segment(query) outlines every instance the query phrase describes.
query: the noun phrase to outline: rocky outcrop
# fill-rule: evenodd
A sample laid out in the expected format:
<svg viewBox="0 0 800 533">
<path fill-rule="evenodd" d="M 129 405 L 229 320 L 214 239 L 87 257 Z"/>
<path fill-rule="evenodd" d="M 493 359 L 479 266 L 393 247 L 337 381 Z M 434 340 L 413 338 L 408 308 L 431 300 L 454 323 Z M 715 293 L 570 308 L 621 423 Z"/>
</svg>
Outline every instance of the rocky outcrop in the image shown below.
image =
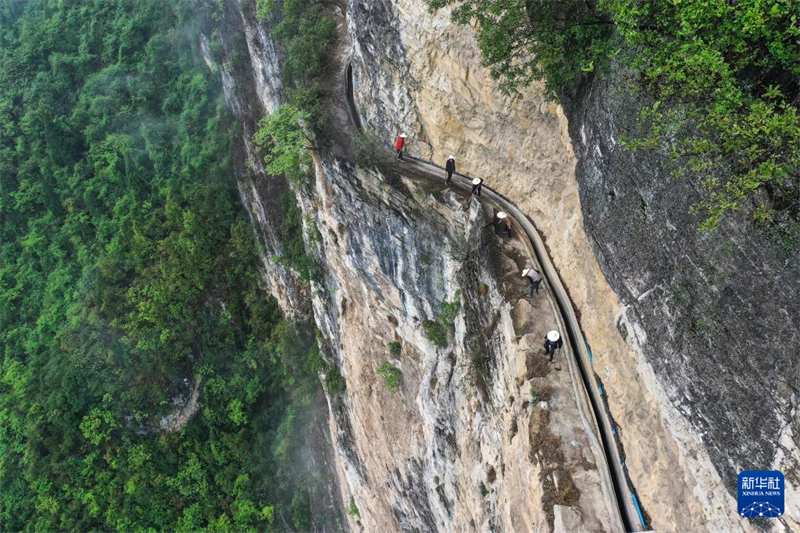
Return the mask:
<svg viewBox="0 0 800 533">
<path fill-rule="evenodd" d="M 259 120 L 266 114 L 275 110 L 281 101 L 280 60 L 267 26 L 256 23 L 254 3 L 236 2 L 226 6 L 220 32 L 222 58 L 212 58 L 206 37 L 201 35 L 201 48 L 206 62 L 212 70 L 219 68 L 226 101 L 242 128 L 241 142 L 233 156 L 237 177 L 237 185 L 242 203 L 265 250 L 262 256 L 262 277 L 266 289 L 276 297 L 285 313 L 292 316 L 298 313 L 302 316 L 310 316 L 310 301 L 306 287 L 295 273 L 276 261 L 282 250 L 280 231 L 284 215 L 280 203 L 280 196 L 290 190 L 287 181 L 281 176 L 271 176 L 266 173 L 263 162 L 252 141 Z"/>
<path fill-rule="evenodd" d="M 409 177 L 410 167 L 402 166 L 402 176 L 358 170 L 344 162 L 321 159 L 315 188 L 317 196 L 310 200 L 321 236 L 320 247 L 328 269 L 324 289 L 315 294 L 315 314 L 330 359 L 336 361 L 348 384 L 345 394 L 331 397 L 332 424 L 346 482 L 344 501 L 352 498 L 361 512 L 354 529 L 368 531 L 546 530 L 554 502 L 575 507 L 586 531 L 617 531 L 610 487 L 600 482 L 597 462 L 603 454 L 590 442 L 597 437 L 583 421 L 573 390 L 581 385 L 575 371 L 563 358 L 546 380 L 547 366 L 538 344 L 550 328 L 562 329 L 553 300 L 543 294 L 531 304 L 519 297 L 524 288 L 518 273 L 530 260 L 518 239 L 506 242 L 483 229 L 491 213 L 475 202 L 466 214 L 460 209 L 461 199 L 439 181 L 432 184 L 423 176 Z M 445 346 L 435 344 L 425 327 L 427 321 L 438 321 L 441 304 L 456 301 L 462 306 Z M 388 360 L 403 373 L 399 393 L 385 389 L 375 369 Z M 530 403 L 532 389 L 548 395 L 547 404 Z M 400 343 L 400 354 L 390 354 L 389 342 Z M 540 374 L 533 367 L 544 365 Z"/>
<path fill-rule="evenodd" d="M 610 482 L 601 482 L 602 454 L 585 398 L 575 396 L 581 380 L 567 350 L 550 375 L 539 346 L 547 329 L 562 329 L 554 301 L 544 294 L 532 304 L 519 298 L 525 288 L 518 272 L 533 261 L 517 240 L 503 244 L 499 236 L 482 229 L 493 213 L 476 201 L 465 213 L 461 208 L 462 198 L 422 171 L 412 176 L 389 165 L 380 172 L 355 168 L 348 147 L 335 142 L 329 152 L 314 154 L 315 180 L 297 190 L 309 246 L 323 268 L 323 279 L 308 286 L 323 354 L 347 380 L 345 393 L 328 393 L 331 430 L 341 482 L 341 504 L 359 509 L 350 519 L 351 529 L 366 531 L 546 530 L 555 520 L 554 504 L 568 506 L 585 529 L 619 530 Z M 259 109 L 275 109 L 281 93 L 227 63 L 223 71 L 228 102 L 248 129 Z M 341 76 L 329 87 L 337 132 L 350 128 Z M 248 56 L 270 53 L 268 34 L 250 27 L 237 33 L 246 37 Z M 260 215 L 260 206 L 270 198 L 242 196 L 261 233 L 271 236 L 275 221 Z M 385 361 L 399 368 L 403 380 L 397 394 L 385 389 L 375 370 Z M 443 323 L 438 314 L 444 301 L 461 308 L 452 324 Z M 244 7 L 231 24 L 255 25 Z M 259 175 L 258 155 L 246 144 L 253 175 Z M 264 64 L 279 64 L 279 58 L 259 58 L 250 63 L 259 72 Z M 389 342 L 399 343 L 400 354 L 389 353 Z M 440 337 L 425 330 L 437 321 Z"/>
</svg>

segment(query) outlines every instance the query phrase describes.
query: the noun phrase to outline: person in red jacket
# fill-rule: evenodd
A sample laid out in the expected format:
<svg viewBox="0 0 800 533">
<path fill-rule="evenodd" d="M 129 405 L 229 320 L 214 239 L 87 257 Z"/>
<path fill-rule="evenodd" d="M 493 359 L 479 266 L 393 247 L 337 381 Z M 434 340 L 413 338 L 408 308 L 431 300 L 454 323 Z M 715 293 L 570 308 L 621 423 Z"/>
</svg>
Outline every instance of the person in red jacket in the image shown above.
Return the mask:
<svg viewBox="0 0 800 533">
<path fill-rule="evenodd" d="M 403 153 L 405 142 L 406 134 L 402 134 L 398 136 L 395 144 L 395 148 L 397 152 L 397 159 L 403 161 Z"/>
</svg>

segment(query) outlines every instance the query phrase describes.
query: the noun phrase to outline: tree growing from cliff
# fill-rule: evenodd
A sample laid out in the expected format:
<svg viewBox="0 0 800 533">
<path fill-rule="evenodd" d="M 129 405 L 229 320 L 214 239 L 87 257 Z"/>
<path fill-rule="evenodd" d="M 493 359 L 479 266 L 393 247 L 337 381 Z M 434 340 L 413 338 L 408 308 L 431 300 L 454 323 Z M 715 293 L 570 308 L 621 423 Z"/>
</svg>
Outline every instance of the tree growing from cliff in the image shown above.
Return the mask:
<svg viewBox="0 0 800 533">
<path fill-rule="evenodd" d="M 640 2 L 633 0 L 604 0 L 600 6 L 613 17 L 618 33 L 626 46 L 637 52 L 625 55 L 630 66 L 640 73 L 638 83 L 652 103 L 642 111 L 643 131 L 628 144 L 633 148 L 656 148 L 669 155 L 674 175 L 693 176 L 705 190 L 705 195 L 694 209 L 707 215 L 701 227 L 713 230 L 727 212 L 739 209 L 745 202 L 754 200 L 761 206 L 755 210 L 755 219 L 764 221 L 788 215 L 797 223 L 800 213 L 800 69 L 800 3 L 789 0 L 743 0 L 735 3 L 726 1 Z"/>
<path fill-rule="evenodd" d="M 309 154 L 312 144 L 304 128 L 310 116 L 308 113 L 288 104 L 280 105 L 276 112 L 265 117 L 260 121 L 258 129 L 254 137 L 254 141 L 257 146 L 265 150 L 264 160 L 267 165 L 266 169 L 271 174 L 284 176 L 292 183 L 299 186 L 306 181 L 311 172 L 311 158 Z"/>
<path fill-rule="evenodd" d="M 328 59 L 336 34 L 336 22 L 329 16 L 325 15 L 323 3 L 319 0 L 257 0 L 256 5 L 258 19 L 272 23 L 271 34 L 284 55 L 281 76 L 288 103 L 306 113 L 305 126 L 317 137 L 316 142 L 321 145 L 327 142 L 328 107 L 324 103 L 323 94 L 325 87 L 324 78 L 331 63 Z"/>
</svg>

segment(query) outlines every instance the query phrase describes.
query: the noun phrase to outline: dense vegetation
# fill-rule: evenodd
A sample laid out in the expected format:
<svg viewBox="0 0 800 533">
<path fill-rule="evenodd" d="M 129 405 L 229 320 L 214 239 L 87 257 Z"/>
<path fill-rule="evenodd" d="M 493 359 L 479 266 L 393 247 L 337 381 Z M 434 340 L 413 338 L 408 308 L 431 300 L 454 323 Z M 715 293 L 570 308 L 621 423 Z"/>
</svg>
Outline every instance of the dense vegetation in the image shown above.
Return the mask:
<svg viewBox="0 0 800 533">
<path fill-rule="evenodd" d="M 271 34 L 280 47 L 284 55 L 282 78 L 287 103 L 305 113 L 304 121 L 311 132 L 319 136 L 318 142 L 324 142 L 324 136 L 318 135 L 325 131 L 328 118 L 327 110 L 323 104 L 324 78 L 328 64 L 327 58 L 336 35 L 336 23 L 331 17 L 324 14 L 322 1 L 318 0 L 256 0 L 259 19 L 268 21 L 272 26 Z"/>
<path fill-rule="evenodd" d="M 311 174 L 309 149 L 325 147 L 329 140 L 327 136 L 328 110 L 323 104 L 324 85 L 323 81 L 326 74 L 327 56 L 336 36 L 336 25 L 334 20 L 323 13 L 322 3 L 318 0 L 256 0 L 258 18 L 272 25 L 272 35 L 284 55 L 282 79 L 286 103 L 280 106 L 277 112 L 263 118 L 254 139 L 257 145 L 264 150 L 268 171 L 276 175 L 283 174 L 296 188 L 303 185 Z"/>
<path fill-rule="evenodd" d="M 221 531 L 307 529 L 310 523 L 308 481 L 296 476 L 294 465 L 303 437 L 300 423 L 316 391 L 316 372 L 322 368 L 311 327 L 284 321 L 274 300 L 260 289 L 256 269 L 257 245 L 238 208 L 229 158 L 236 127 L 223 106 L 219 84 L 197 56 L 198 33 L 211 34 L 221 4 L 188 0 L 90 0 L 75 2 L 0 0 L 0 531 L 139 530 L 192 531 L 207 527 Z M 179 433 L 160 429 L 162 417 L 177 409 L 176 397 L 187 398 L 194 380 L 200 379 L 199 410 Z"/>
<path fill-rule="evenodd" d="M 563 97 L 582 72 L 603 71 L 615 61 L 632 70 L 631 88 L 640 92 L 646 105 L 642 112 L 641 131 L 635 132 L 627 144 L 634 149 L 658 149 L 670 155 L 674 175 L 691 174 L 706 190 L 696 209 L 705 214 L 704 229 L 715 229 L 724 213 L 752 203 L 755 218 L 781 227 L 784 233 L 800 235 L 800 117 L 800 3 L 795 0 L 668 0 L 651 2 L 639 0 L 491 0 L 429 0 L 432 9 L 458 3 L 452 18 L 461 23 L 477 22 L 479 45 L 485 63 L 505 90 L 512 93 L 534 80 L 543 80 L 551 97 Z"/>
</svg>

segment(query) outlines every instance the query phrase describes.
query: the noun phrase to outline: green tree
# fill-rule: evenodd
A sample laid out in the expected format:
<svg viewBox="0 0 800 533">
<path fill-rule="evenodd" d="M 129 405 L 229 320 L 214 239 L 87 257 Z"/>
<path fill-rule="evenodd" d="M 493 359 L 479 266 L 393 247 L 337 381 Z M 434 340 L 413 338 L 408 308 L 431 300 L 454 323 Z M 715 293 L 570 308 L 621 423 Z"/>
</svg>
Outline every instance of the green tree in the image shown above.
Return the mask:
<svg viewBox="0 0 800 533">
<path fill-rule="evenodd" d="M 224 103 L 219 78 L 207 69 L 198 51 L 198 34 L 213 35 L 223 7 L 219 2 L 93 0 L 70 2 L 0 0 L 0 325 L 0 531 L 146 530 L 193 531 L 206 529 L 275 530 L 276 516 L 289 516 L 296 491 L 314 484 L 296 470 L 304 423 L 318 389 L 318 350 L 311 324 L 285 322 L 276 301 L 261 289 L 257 241 L 238 201 L 230 155 L 238 130 Z M 199 410 L 176 432 L 163 431 L 164 420 L 185 405 L 195 382 L 199 383 Z M 282 455 L 263 454 L 288 442 Z"/>
<path fill-rule="evenodd" d="M 596 9 L 593 0 L 469 0 L 463 3 L 456 0 L 429 0 L 431 11 L 456 4 L 451 17 L 456 23 L 477 25 L 478 43 L 483 65 L 489 67 L 492 77 L 500 82 L 500 87 L 508 94 L 517 94 L 520 89 L 537 80 L 544 81 L 549 95 L 554 98 L 561 94 L 565 87 L 573 84 L 581 71 L 589 71 L 605 63 L 611 50 L 612 19 Z"/>
<path fill-rule="evenodd" d="M 300 186 L 305 182 L 312 171 L 311 166 L 311 159 L 308 150 L 313 146 L 303 127 L 310 117 L 309 113 L 287 104 L 280 106 L 276 112 L 263 118 L 254 137 L 256 145 L 266 150 L 265 159 L 268 172 L 274 175 L 282 175 L 295 185 Z"/>
</svg>

